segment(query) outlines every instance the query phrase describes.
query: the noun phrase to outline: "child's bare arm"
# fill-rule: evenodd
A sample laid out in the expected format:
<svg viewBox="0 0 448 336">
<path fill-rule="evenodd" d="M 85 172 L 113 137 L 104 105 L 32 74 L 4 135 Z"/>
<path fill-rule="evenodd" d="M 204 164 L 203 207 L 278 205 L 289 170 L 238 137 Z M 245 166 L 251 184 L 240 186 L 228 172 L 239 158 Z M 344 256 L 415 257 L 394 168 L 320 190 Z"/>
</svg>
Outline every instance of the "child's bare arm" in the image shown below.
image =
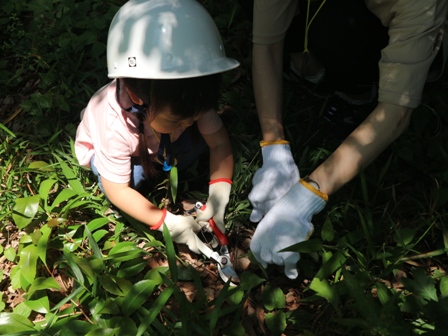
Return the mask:
<svg viewBox="0 0 448 336">
<path fill-rule="evenodd" d="M 223 178 L 232 179 L 233 173 L 233 165 L 234 165 L 232 148 L 230 142 L 226 129 L 223 125 L 218 131 L 212 134 L 208 135 L 203 135 L 204 139 L 209 147 L 210 149 L 210 180 L 214 180 L 219 178 Z"/>
</svg>

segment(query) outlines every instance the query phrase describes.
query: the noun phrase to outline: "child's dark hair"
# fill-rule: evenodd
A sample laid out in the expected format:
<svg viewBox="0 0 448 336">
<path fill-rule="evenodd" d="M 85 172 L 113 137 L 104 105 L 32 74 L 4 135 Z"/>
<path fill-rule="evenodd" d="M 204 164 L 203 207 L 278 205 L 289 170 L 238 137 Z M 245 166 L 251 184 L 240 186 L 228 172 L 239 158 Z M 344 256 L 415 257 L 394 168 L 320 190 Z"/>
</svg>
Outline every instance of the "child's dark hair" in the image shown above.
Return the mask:
<svg viewBox="0 0 448 336">
<path fill-rule="evenodd" d="M 139 120 L 139 154 L 142 166 L 146 177 L 150 177 L 155 175 L 156 171 L 152 163 L 152 159 L 148 152 L 147 144 L 144 134 L 144 127 L 146 120 L 151 120 L 156 116 L 158 112 L 168 109 L 175 116 L 183 118 L 193 117 L 201 113 L 217 108 L 219 97 L 221 82 L 221 73 L 199 77 L 180 79 L 151 79 L 122 78 L 124 84 L 130 91 L 136 95 L 148 106 L 146 116 L 141 113 L 137 113 Z"/>
</svg>

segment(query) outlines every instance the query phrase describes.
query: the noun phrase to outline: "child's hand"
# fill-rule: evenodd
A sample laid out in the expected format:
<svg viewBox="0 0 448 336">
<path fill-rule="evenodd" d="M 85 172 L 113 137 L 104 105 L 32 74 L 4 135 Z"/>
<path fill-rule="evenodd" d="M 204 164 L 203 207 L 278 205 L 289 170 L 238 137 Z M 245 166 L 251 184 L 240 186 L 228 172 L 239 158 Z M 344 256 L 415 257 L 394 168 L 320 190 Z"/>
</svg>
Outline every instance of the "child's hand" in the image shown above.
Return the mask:
<svg viewBox="0 0 448 336">
<path fill-rule="evenodd" d="M 197 210 L 197 214 L 196 221 L 202 225 L 207 225 L 209 220 L 213 218 L 220 231 L 225 234 L 226 228 L 225 230 L 224 217 L 225 209 L 229 201 L 229 196 L 230 194 L 232 181 L 229 179 L 223 179 L 210 180 L 209 191 L 209 197 L 207 201 L 206 206 L 204 211 Z"/>
<path fill-rule="evenodd" d="M 199 231 L 201 227 L 192 216 L 175 215 L 169 212 L 166 212 L 166 216 L 164 222 L 168 229 L 170 233 L 172 240 L 177 243 L 182 244 L 186 244 L 192 252 L 199 253 L 198 245 L 200 241 L 195 232 Z M 159 231 L 163 231 L 163 225 L 158 228 Z"/>
</svg>

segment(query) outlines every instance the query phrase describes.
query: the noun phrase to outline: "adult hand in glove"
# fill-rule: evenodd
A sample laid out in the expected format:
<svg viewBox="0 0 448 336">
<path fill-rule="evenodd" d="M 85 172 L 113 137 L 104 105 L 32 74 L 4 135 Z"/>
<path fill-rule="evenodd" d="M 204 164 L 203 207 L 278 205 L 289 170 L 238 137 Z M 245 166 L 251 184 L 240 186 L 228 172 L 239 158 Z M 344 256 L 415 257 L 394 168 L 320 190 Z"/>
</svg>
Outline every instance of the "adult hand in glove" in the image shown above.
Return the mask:
<svg viewBox="0 0 448 336">
<path fill-rule="evenodd" d="M 303 180 L 300 180 L 275 204 L 258 225 L 252 238 L 250 246 L 252 252 L 256 259 L 266 268 L 268 264 L 284 265 L 285 275 L 292 279 L 296 278 L 298 275 L 296 264 L 300 258 L 300 254 L 296 252 L 279 252 L 279 251 L 297 243 L 307 240 L 312 233 L 314 228 L 311 219 L 313 215 L 321 211 L 325 206 L 328 199 L 327 195 L 315 189 L 309 184 Z"/>
<path fill-rule="evenodd" d="M 169 212 L 164 209 L 162 218 L 157 225 L 150 228 L 156 230 L 163 232 L 163 222 L 166 225 L 173 241 L 180 244 L 186 244 L 190 250 L 196 253 L 200 253 L 200 244 L 203 244 L 197 236 L 195 232 L 199 231 L 201 227 L 195 220 L 193 217 L 189 216 L 175 215 Z"/>
<path fill-rule="evenodd" d="M 300 178 L 299 171 L 295 163 L 291 153 L 289 143 L 283 140 L 271 144 L 261 141 L 263 163 L 262 167 L 258 169 L 253 178 L 253 187 L 248 197 L 253 207 L 250 217 L 251 222 L 259 222 L 268 212 L 274 205 Z"/>
<path fill-rule="evenodd" d="M 206 203 L 205 210 L 197 210 L 197 214 L 196 221 L 202 225 L 208 225 L 208 221 L 213 218 L 220 231 L 225 234 L 226 230 L 225 228 L 224 219 L 225 209 L 228 203 L 231 189 L 232 181 L 229 179 L 223 178 L 219 178 L 221 179 L 216 179 L 209 182 L 209 197 Z"/>
</svg>

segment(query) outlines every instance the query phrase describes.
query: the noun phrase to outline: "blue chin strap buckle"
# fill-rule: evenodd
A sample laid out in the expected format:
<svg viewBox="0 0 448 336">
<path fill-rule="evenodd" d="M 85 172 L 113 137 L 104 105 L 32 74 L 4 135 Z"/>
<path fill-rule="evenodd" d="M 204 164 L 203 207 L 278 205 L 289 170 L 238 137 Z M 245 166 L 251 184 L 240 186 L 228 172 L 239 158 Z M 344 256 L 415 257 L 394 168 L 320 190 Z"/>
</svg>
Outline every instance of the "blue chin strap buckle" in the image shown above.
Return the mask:
<svg viewBox="0 0 448 336">
<path fill-rule="evenodd" d="M 172 169 L 172 165 L 170 165 L 165 161 L 164 160 L 163 165 L 162 169 L 166 172 L 168 172 Z"/>
</svg>

